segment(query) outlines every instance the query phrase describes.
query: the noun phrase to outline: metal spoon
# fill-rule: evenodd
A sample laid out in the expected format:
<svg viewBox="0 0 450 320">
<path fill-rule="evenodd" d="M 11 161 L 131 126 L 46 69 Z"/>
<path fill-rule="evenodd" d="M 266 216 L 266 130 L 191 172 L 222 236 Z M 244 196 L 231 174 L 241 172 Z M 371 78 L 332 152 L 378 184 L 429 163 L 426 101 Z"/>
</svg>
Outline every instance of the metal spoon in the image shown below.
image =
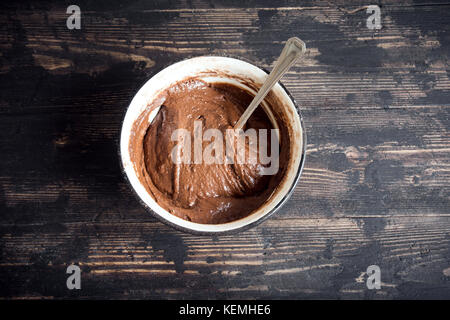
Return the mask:
<svg viewBox="0 0 450 320">
<path fill-rule="evenodd" d="M 245 124 L 254 111 L 272 88 L 281 78 L 296 61 L 299 57 L 303 55 L 306 50 L 305 43 L 297 37 L 293 37 L 288 39 L 273 69 L 260 89 L 250 104 L 235 125 L 233 129 L 242 129 Z"/>
</svg>

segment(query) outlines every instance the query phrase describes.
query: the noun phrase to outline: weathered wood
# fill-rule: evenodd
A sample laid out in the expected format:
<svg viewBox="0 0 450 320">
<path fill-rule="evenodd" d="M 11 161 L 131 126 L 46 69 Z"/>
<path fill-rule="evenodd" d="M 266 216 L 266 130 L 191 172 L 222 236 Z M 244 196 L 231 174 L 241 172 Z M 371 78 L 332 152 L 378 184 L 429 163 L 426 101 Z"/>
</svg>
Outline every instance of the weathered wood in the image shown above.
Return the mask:
<svg viewBox="0 0 450 320">
<path fill-rule="evenodd" d="M 450 6 L 444 2 L 434 4 L 383 2 L 381 31 L 366 29 L 365 1 L 300 3 L 264 1 L 241 2 L 205 1 L 161 3 L 157 1 L 124 5 L 99 1 L 81 2 L 82 30 L 67 30 L 65 5 L 44 3 L 6 4 L 0 14 L 0 89 L 0 297 L 181 298 L 450 298 L 450 176 L 449 91 L 448 64 Z M 299 104 L 303 114 L 308 137 L 306 169 L 291 199 L 276 216 L 239 236 L 199 237 L 180 233 L 154 220 L 139 204 L 121 176 L 117 146 L 122 118 L 134 93 L 152 75 L 171 63 L 193 56 L 211 54 L 240 57 L 269 70 L 286 39 L 296 35 L 306 42 L 309 50 L 303 62 L 294 67 L 282 80 Z M 74 261 L 83 268 L 83 289 L 77 293 L 65 289 L 65 267 Z M 366 289 L 364 272 L 371 263 L 382 267 L 382 290 L 374 291 Z"/>
<path fill-rule="evenodd" d="M 78 223 L 59 225 L 2 226 L 3 251 L 1 284 L 4 292 L 13 297 L 24 295 L 37 296 L 109 297 L 182 298 L 263 298 L 271 297 L 300 298 L 416 298 L 445 297 L 450 293 L 447 286 L 450 233 L 448 217 L 420 218 L 403 217 L 395 218 L 349 219 L 345 218 L 301 219 L 271 219 L 259 227 L 236 236 L 222 236 L 217 238 L 197 237 L 176 232 L 158 223 Z M 76 293 L 68 291 L 65 286 L 65 267 L 72 262 L 82 267 L 82 290 Z M 379 265 L 382 271 L 382 289 L 378 291 L 367 290 L 364 279 L 365 269 L 372 264 Z"/>
</svg>

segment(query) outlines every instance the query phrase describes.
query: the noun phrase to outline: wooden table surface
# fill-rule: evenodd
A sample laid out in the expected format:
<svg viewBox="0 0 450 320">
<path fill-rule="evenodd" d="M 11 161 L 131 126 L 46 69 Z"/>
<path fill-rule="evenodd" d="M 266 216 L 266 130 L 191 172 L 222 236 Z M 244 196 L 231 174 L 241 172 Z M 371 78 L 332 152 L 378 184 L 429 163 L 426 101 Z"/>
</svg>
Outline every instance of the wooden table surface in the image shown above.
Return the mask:
<svg viewBox="0 0 450 320">
<path fill-rule="evenodd" d="M 450 298 L 450 82 L 449 78 L 450 4 L 435 2 L 431 4 L 402 1 L 363 2 L 307 1 L 142 1 L 81 1 L 58 2 L 38 1 L 1 3 L 0 47 L 0 296 L 4 298 L 120 298 L 177 299 L 288 298 L 397 299 Z M 238 56 L 270 70 L 286 39 L 298 35 L 309 47 L 305 59 L 290 70 L 282 81 L 300 105 L 308 137 L 305 169 L 291 199 L 275 216 L 255 228 L 235 235 L 211 237 L 195 236 L 179 232 L 155 220 L 138 202 L 120 172 L 117 143 L 125 111 L 135 92 L 147 79 L 166 66 L 191 56 L 208 55 Z M 73 262 L 81 267 L 82 290 L 68 290 L 66 268 Z M 368 30 L 366 4 L 380 4 L 382 30 Z M 380 266 L 382 283 L 380 290 L 367 290 L 365 269 L 370 265 Z M 68 30 L 66 7 L 77 2 L 81 10 L 81 30 Z"/>
</svg>

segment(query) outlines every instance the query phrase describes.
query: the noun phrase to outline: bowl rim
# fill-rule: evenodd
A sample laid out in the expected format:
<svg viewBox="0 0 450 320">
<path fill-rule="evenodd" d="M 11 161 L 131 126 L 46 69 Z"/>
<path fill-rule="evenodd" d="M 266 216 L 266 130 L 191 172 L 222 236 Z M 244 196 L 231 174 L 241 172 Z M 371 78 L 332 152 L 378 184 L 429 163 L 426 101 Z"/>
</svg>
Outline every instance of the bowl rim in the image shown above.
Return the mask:
<svg viewBox="0 0 450 320">
<path fill-rule="evenodd" d="M 154 217 L 161 222 L 179 231 L 195 235 L 206 236 L 210 236 L 227 235 L 245 231 L 258 225 L 269 218 L 281 209 L 291 196 L 299 180 L 303 170 L 306 159 L 306 153 L 307 137 L 304 124 L 303 117 L 298 104 L 292 95 L 280 80 L 278 83 L 292 102 L 299 118 L 300 125 L 302 132 L 302 140 L 301 157 L 296 174 L 288 190 L 281 200 L 268 212 L 256 220 L 236 228 L 227 230 L 217 231 L 207 231 L 197 230 L 185 227 L 168 220 L 153 210 L 140 196 L 137 191 L 133 186 L 126 172 L 123 161 L 121 146 L 122 132 L 124 128 L 125 117 L 131 105 L 131 102 L 145 84 L 157 74 L 172 65 L 192 59 L 197 58 L 228 58 L 242 61 L 250 64 L 268 74 L 271 72 L 244 58 L 229 55 L 225 56 L 217 55 L 203 55 L 199 56 L 194 56 L 171 63 L 163 65 L 161 69 L 155 70 L 139 87 L 134 94 L 128 106 L 124 112 L 121 123 L 121 128 L 118 141 L 118 154 L 120 167 L 122 175 L 138 202 Z"/>
</svg>

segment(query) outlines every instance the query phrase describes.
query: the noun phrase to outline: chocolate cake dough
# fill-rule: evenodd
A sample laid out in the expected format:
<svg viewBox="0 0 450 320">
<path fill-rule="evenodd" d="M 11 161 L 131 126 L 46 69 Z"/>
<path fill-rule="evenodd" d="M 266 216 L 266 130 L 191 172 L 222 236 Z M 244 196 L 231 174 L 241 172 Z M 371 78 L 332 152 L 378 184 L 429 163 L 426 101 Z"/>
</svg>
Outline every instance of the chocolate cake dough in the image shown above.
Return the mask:
<svg viewBox="0 0 450 320">
<path fill-rule="evenodd" d="M 194 122 L 200 120 L 203 132 L 210 128 L 219 129 L 226 137 L 226 129 L 231 129 L 253 98 L 248 92 L 230 84 L 209 84 L 194 78 L 177 83 L 161 94 L 147 109 L 146 115 L 159 106 L 157 114 L 149 125 L 144 116 L 136 125 L 135 133 L 131 138 L 136 140 L 131 144 L 136 158 L 135 166 L 140 178 L 147 190 L 160 205 L 174 215 L 189 221 L 206 224 L 220 224 L 243 218 L 262 205 L 272 194 L 283 174 L 283 153 L 281 144 L 280 171 L 275 175 L 262 175 L 260 163 L 209 164 L 205 163 L 173 163 L 171 153 L 178 142 L 171 140 L 172 134 L 178 128 L 187 129 L 191 134 L 192 146 L 194 139 Z M 258 108 L 256 112 L 251 116 L 244 129 L 269 129 L 274 128 L 262 108 Z M 212 141 L 203 141 L 203 150 L 208 145 Z M 250 148 L 247 138 L 245 145 L 240 147 Z"/>
</svg>

